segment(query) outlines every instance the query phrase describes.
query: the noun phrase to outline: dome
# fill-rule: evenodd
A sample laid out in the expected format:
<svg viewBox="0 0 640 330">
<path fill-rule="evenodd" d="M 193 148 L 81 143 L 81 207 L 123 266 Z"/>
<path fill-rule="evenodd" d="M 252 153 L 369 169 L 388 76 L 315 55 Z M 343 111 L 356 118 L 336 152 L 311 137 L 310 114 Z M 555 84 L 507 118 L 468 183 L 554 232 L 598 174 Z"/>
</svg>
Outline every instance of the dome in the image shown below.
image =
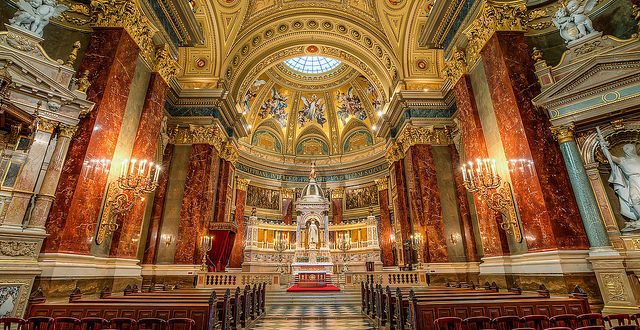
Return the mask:
<svg viewBox="0 0 640 330">
<path fill-rule="evenodd" d="M 309 183 L 302 191 L 301 197 L 302 199 L 313 198 L 319 198 L 324 199 L 324 195 L 322 189 L 317 184 L 314 179 L 313 180 L 309 182 Z"/>
</svg>

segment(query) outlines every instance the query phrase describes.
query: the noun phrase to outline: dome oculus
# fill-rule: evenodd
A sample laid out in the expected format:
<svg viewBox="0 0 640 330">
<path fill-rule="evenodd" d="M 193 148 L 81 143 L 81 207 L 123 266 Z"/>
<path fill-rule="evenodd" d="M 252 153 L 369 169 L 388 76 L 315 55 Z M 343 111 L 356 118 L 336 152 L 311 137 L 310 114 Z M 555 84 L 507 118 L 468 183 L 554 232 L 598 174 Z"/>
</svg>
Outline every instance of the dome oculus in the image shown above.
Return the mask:
<svg viewBox="0 0 640 330">
<path fill-rule="evenodd" d="M 301 56 L 284 61 L 285 64 L 291 68 L 297 71 L 308 74 L 320 74 L 328 72 L 338 67 L 342 63 L 339 61 L 334 59 L 321 56 Z"/>
</svg>

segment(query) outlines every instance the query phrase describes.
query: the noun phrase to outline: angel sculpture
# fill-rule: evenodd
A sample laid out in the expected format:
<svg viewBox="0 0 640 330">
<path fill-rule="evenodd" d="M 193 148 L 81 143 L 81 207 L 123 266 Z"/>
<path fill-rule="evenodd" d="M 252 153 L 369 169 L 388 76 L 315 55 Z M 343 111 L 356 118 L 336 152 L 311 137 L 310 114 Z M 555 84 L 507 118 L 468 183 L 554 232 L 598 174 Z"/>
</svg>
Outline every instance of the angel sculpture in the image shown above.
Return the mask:
<svg viewBox="0 0 640 330">
<path fill-rule="evenodd" d="M 49 24 L 50 19 L 59 15 L 68 9 L 68 7 L 64 5 L 58 5 L 56 0 L 31 0 L 28 2 L 24 0 L 19 0 L 18 3 L 19 10 L 15 14 L 9 21 L 11 25 L 21 28 L 42 37 L 44 27 Z"/>
<path fill-rule="evenodd" d="M 587 14 L 591 12 L 597 3 L 597 0 L 570 0 L 565 6 L 564 2 L 559 8 L 553 20 L 554 25 L 560 30 L 561 37 L 568 43 L 581 39 L 597 32 L 593 27 L 593 23 Z"/>
<path fill-rule="evenodd" d="M 301 128 L 308 121 L 316 120 L 322 127 L 326 121 L 325 114 L 326 106 L 323 102 L 323 98 L 318 98 L 315 94 L 309 99 L 303 96 L 302 95 L 301 99 L 304 105 L 298 113 L 298 120 Z"/>
</svg>

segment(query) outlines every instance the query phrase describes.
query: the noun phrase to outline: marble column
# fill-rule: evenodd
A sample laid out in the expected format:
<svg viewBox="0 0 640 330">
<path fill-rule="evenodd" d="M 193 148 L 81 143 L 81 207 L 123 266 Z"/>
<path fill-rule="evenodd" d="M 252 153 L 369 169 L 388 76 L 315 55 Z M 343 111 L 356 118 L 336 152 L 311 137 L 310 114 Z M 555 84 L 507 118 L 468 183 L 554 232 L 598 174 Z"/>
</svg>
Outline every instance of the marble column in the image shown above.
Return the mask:
<svg viewBox="0 0 640 330">
<path fill-rule="evenodd" d="M 533 161 L 535 170 L 531 173 L 523 172 L 511 172 L 510 177 L 529 253 L 554 249 L 579 250 L 589 249 L 588 242 L 575 199 L 569 188 L 571 184 L 565 168 L 561 153 L 550 132 L 548 119 L 545 114 L 533 105 L 532 100 L 540 91 L 529 49 L 523 32 L 495 32 L 480 52 L 484 67 L 504 152 L 507 159 L 529 159 Z"/>
<path fill-rule="evenodd" d="M 26 160 L 21 169 L 15 185 L 11 201 L 8 206 L 5 218 L 3 224 L 12 226 L 21 227 L 31 199 L 35 194 L 34 190 L 48 150 L 53 132 L 58 124 L 55 122 L 41 118 L 36 118 L 36 129 L 33 138 Z"/>
<path fill-rule="evenodd" d="M 288 188 L 281 188 L 282 208 L 282 218 L 284 224 L 291 225 L 293 220 L 293 202 L 295 193 L 294 189 Z"/>
<path fill-rule="evenodd" d="M 242 267 L 246 231 L 245 216 L 245 207 L 247 191 L 249 180 L 242 178 L 236 178 L 236 189 L 235 212 L 234 216 L 237 229 L 231 254 L 229 263 L 229 267 L 232 268 L 238 269 Z"/>
<path fill-rule="evenodd" d="M 479 260 L 477 253 L 475 237 L 472 220 L 470 209 L 467 196 L 467 191 L 464 185 L 462 174 L 460 169 L 461 165 L 459 155 L 455 145 L 451 144 L 449 147 L 452 163 L 452 168 L 454 180 L 459 217 L 460 217 L 460 226 L 462 229 L 462 238 L 464 246 L 466 259 L 471 262 Z"/>
<path fill-rule="evenodd" d="M 392 239 L 393 231 L 390 216 L 389 193 L 388 184 L 388 180 L 386 177 L 375 181 L 378 189 L 380 212 L 380 220 L 378 234 L 379 232 L 379 240 L 382 257 L 383 267 L 391 267 L 395 266 L 395 263 L 393 250 L 394 248 Z"/>
<path fill-rule="evenodd" d="M 411 232 L 411 225 L 409 217 L 408 200 L 408 196 L 406 188 L 406 182 L 404 168 L 404 159 L 393 162 L 391 165 L 392 190 L 394 214 L 394 219 L 398 222 L 400 227 L 401 237 L 396 237 L 396 239 L 400 244 L 410 238 Z"/>
<path fill-rule="evenodd" d="M 438 188 L 435 164 L 434 159 L 430 145 L 422 144 L 410 146 L 405 153 L 405 160 L 407 179 L 409 190 L 409 200 L 411 204 L 412 220 L 414 232 L 420 233 L 424 239 L 424 250 L 418 252 L 422 254 L 422 261 L 428 263 L 448 262 L 448 253 L 441 206 L 440 193 Z"/>
<path fill-rule="evenodd" d="M 180 221 L 174 261 L 177 264 L 200 264 L 202 257 L 202 250 L 200 244 L 201 237 L 209 234 L 209 224 L 213 218 L 213 198 L 215 187 L 215 177 L 219 155 L 215 148 L 208 144 L 194 144 L 189 159 L 188 173 L 186 178 L 180 214 Z"/>
<path fill-rule="evenodd" d="M 155 161 L 158 148 L 158 142 L 162 127 L 162 123 L 164 116 L 164 106 L 168 89 L 168 85 L 163 76 L 154 71 L 151 75 L 132 151 L 131 158 L 141 160 L 145 159 L 151 162 Z M 146 206 L 147 196 L 142 196 L 146 198 L 135 201 L 131 211 L 119 217 L 118 222 L 119 228 L 113 233 L 110 250 L 110 256 L 114 257 L 132 259 L 136 258 Z M 164 167 L 163 172 L 169 170 Z"/>
<path fill-rule="evenodd" d="M 159 236 L 162 228 L 165 203 L 167 196 L 167 192 L 169 180 L 169 170 L 175 146 L 172 144 L 168 144 L 164 151 L 162 166 L 163 170 L 158 179 L 158 188 L 156 189 L 152 207 L 147 238 L 143 260 L 143 264 L 153 264 L 155 263 L 161 237 Z"/>
<path fill-rule="evenodd" d="M 41 186 L 40 190 L 36 198 L 29 224 L 29 228 L 39 229 L 44 230 L 46 221 L 51 207 L 55 197 L 55 192 L 59 181 L 62 168 L 69 146 L 70 141 L 76 131 L 77 127 L 61 124 L 58 129 L 57 141 L 44 177 Z"/>
<path fill-rule="evenodd" d="M 454 92 L 458 113 L 462 142 L 466 160 L 473 160 L 477 158 L 487 158 L 488 154 L 481 122 L 469 75 L 463 75 L 454 86 Z M 486 203 L 476 194 L 474 194 L 474 199 L 482 243 L 484 257 L 509 255 L 509 248 L 507 238 L 505 232 L 499 226 L 497 215 L 487 207 Z"/>
<path fill-rule="evenodd" d="M 609 247 L 610 243 L 607 234 L 593 190 L 591 188 L 588 176 L 583 163 L 582 158 L 573 134 L 574 129 L 573 125 L 566 126 L 554 127 L 552 130 L 558 141 L 565 163 L 581 217 L 591 247 L 596 248 Z"/>
<path fill-rule="evenodd" d="M 231 196 L 233 196 L 232 189 L 233 189 L 232 185 L 233 181 L 234 169 L 232 162 L 223 158 L 220 161 L 220 168 L 218 181 L 214 215 L 213 222 L 227 222 L 230 220 Z"/>
<path fill-rule="evenodd" d="M 55 199 L 46 226 L 48 236 L 44 244 L 43 251 L 89 255 L 94 237 L 107 182 L 107 174 L 84 177 L 82 173 L 84 161 L 113 158 L 125 111 L 140 49 L 124 28 L 103 28 L 95 27 L 80 67 L 80 72 L 89 71 L 91 84 L 87 92 L 88 100 L 96 104 L 94 110 L 80 121 L 77 133 L 70 145 L 55 195 Z"/>
<path fill-rule="evenodd" d="M 345 191 L 344 187 L 339 187 L 331 190 L 331 202 L 332 218 L 333 224 L 341 224 L 343 221 L 343 203 L 344 199 Z"/>
</svg>

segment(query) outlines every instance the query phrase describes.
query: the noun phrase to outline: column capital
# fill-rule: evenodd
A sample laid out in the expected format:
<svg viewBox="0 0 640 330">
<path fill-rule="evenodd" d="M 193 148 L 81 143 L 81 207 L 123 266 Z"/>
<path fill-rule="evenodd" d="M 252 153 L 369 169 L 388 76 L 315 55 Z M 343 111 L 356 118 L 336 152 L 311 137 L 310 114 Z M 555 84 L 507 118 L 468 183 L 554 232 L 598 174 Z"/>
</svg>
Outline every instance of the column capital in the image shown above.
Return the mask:
<svg viewBox="0 0 640 330">
<path fill-rule="evenodd" d="M 221 157 L 226 160 L 233 164 L 237 162 L 239 157 L 239 153 L 236 146 L 233 144 L 229 142 L 227 142 L 224 147 L 224 148 L 221 152 Z"/>
<path fill-rule="evenodd" d="M 169 50 L 169 46 L 165 44 L 165 45 L 158 47 L 156 51 L 154 65 L 154 71 L 158 73 L 164 80 L 167 84 L 177 75 L 178 71 L 178 64 L 176 60 L 172 57 Z"/>
<path fill-rule="evenodd" d="M 571 141 L 574 141 L 574 134 L 575 128 L 574 124 L 569 124 L 567 125 L 551 127 L 551 131 L 557 141 L 562 144 L 563 143 Z"/>
<path fill-rule="evenodd" d="M 344 198 L 345 194 L 345 188 L 343 187 L 337 187 L 333 189 L 330 191 L 331 199 L 340 199 Z"/>
<path fill-rule="evenodd" d="M 405 154 L 411 146 L 424 144 L 429 145 L 447 145 L 451 144 L 451 140 L 448 128 L 446 126 L 440 127 L 428 126 L 430 127 L 408 125 L 404 127 L 397 137 L 397 143 L 401 145 L 403 151 Z"/>
<path fill-rule="evenodd" d="M 91 25 L 95 27 L 115 27 L 124 28 L 141 50 L 141 54 L 149 63 L 153 63 L 155 47 L 152 39 L 157 30 L 144 14 L 135 0 L 92 0 L 90 6 Z"/>
<path fill-rule="evenodd" d="M 248 187 L 250 180 L 245 178 L 237 177 L 236 184 L 237 191 L 238 190 L 246 191 Z"/>
<path fill-rule="evenodd" d="M 388 177 L 383 177 L 383 178 L 375 180 L 375 182 L 377 186 L 378 191 L 382 191 L 388 189 Z"/>
<path fill-rule="evenodd" d="M 465 51 L 454 46 L 450 59 L 445 61 L 445 66 L 444 70 L 445 76 L 451 80 L 454 86 L 463 75 L 468 73 L 468 69 Z"/>
<path fill-rule="evenodd" d="M 292 188 L 282 188 L 280 189 L 281 193 L 281 198 L 284 199 L 293 199 L 295 194 L 295 190 Z"/>
<path fill-rule="evenodd" d="M 77 126 L 73 126 L 64 124 L 60 124 L 59 127 L 59 135 L 62 137 L 72 138 L 78 128 Z"/>
<path fill-rule="evenodd" d="M 213 146 L 217 150 L 222 153 L 224 151 L 223 148 L 227 139 L 226 134 L 220 127 L 213 125 L 202 126 L 196 125 L 190 125 L 187 127 L 175 127 L 170 134 L 170 142 L 173 144 L 208 144 Z"/>
<path fill-rule="evenodd" d="M 56 127 L 58 127 L 59 123 L 55 121 L 41 117 L 38 117 L 35 122 L 35 127 L 37 131 L 39 131 L 49 133 L 53 133 Z"/>
<path fill-rule="evenodd" d="M 389 147 L 386 152 L 385 157 L 386 158 L 388 163 L 391 164 L 404 158 L 404 154 L 402 149 L 400 145 L 396 142 L 393 142 Z"/>
</svg>

